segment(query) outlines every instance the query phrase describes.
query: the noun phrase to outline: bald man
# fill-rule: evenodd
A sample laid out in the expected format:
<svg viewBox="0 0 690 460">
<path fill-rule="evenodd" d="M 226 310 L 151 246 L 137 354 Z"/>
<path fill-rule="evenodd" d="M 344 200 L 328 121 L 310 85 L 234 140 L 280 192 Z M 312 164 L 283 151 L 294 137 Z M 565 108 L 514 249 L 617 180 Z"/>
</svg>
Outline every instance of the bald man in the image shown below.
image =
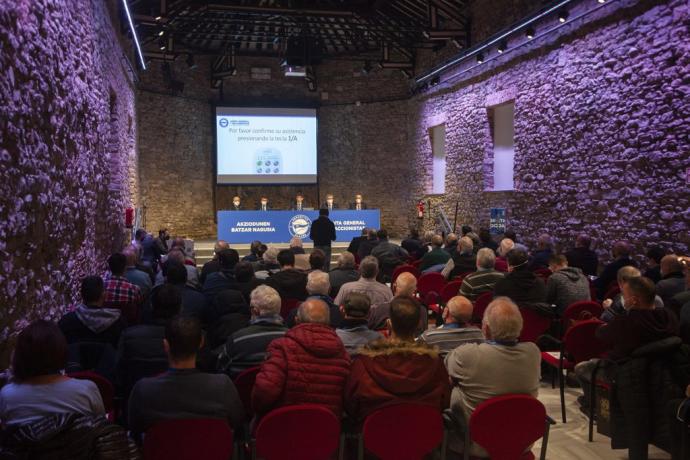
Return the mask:
<svg viewBox="0 0 690 460">
<path fill-rule="evenodd" d="M 402 297 L 413 298 L 417 290 L 417 280 L 414 275 L 408 272 L 401 273 L 393 284 L 394 298 Z M 368 322 L 370 329 L 378 330 L 386 328 L 386 322 L 390 316 L 390 309 L 391 301 L 377 304 L 373 303 L 369 314 Z M 421 312 L 419 326 L 417 331 L 417 335 L 427 329 L 428 314 L 425 308 L 420 303 L 420 308 Z"/>
<path fill-rule="evenodd" d="M 257 374 L 252 399 L 252 406 L 259 417 L 278 407 L 297 404 L 319 404 L 329 409 L 337 416 L 343 415 L 343 393 L 345 382 L 350 370 L 350 359 L 341 340 L 329 324 L 329 309 L 326 303 L 318 299 L 308 299 L 300 305 L 297 316 L 297 325 L 286 333 L 284 337 L 274 339 L 268 347 L 266 360 Z"/>
<path fill-rule="evenodd" d="M 484 341 L 484 337 L 481 330 L 477 327 L 470 324 L 473 311 L 473 305 L 471 301 L 463 296 L 455 296 L 449 300 L 442 314 L 444 324 L 438 328 L 426 331 L 419 337 L 419 341 L 439 348 L 439 352 L 442 357 L 459 346 L 469 343 L 480 343 Z"/>
</svg>

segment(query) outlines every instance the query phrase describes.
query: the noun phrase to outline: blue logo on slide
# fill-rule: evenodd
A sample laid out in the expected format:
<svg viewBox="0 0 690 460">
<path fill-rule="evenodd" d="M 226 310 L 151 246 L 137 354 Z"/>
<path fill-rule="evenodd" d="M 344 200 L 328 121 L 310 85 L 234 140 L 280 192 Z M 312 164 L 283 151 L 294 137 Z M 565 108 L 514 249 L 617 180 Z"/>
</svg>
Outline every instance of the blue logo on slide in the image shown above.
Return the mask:
<svg viewBox="0 0 690 460">
<path fill-rule="evenodd" d="M 222 128 L 226 128 L 228 125 L 229 124 L 227 119 L 226 118 L 222 118 L 219 120 L 219 124 Z"/>
<path fill-rule="evenodd" d="M 290 234 L 301 239 L 307 238 L 309 234 L 312 221 L 307 215 L 299 214 L 292 217 L 288 224 L 288 229 Z"/>
</svg>

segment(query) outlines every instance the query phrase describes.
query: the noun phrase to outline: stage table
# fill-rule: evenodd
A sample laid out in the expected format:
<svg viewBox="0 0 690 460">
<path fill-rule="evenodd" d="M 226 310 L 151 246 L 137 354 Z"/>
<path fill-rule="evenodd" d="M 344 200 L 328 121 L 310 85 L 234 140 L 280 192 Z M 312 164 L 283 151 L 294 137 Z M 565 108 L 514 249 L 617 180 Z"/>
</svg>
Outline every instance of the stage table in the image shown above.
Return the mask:
<svg viewBox="0 0 690 460">
<path fill-rule="evenodd" d="M 259 240 L 263 243 L 288 243 L 293 236 L 298 236 L 305 242 L 311 242 L 309 235 L 312 222 L 318 218 L 318 210 L 308 211 L 236 211 L 222 210 L 217 212 L 218 239 L 233 243 L 249 243 L 255 240 Z M 349 242 L 354 236 L 360 236 L 363 228 L 373 228 L 378 229 L 380 225 L 380 212 L 377 208 L 366 210 L 334 210 L 330 212 L 329 218 L 335 223 L 337 242 Z"/>
</svg>

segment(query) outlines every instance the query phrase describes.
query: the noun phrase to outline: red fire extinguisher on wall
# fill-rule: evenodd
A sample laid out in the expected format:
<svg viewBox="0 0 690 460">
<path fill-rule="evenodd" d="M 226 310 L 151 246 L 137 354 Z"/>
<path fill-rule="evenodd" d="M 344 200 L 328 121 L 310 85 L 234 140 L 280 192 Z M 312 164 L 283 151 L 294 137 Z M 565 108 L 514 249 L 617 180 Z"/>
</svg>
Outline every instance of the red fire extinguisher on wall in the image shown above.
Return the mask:
<svg viewBox="0 0 690 460">
<path fill-rule="evenodd" d="M 134 219 L 134 208 L 130 207 L 125 210 L 125 227 L 127 228 L 131 228 L 133 227 Z"/>
<path fill-rule="evenodd" d="M 418 219 L 422 219 L 424 218 L 424 214 L 425 206 L 423 200 L 421 200 L 417 203 L 416 208 L 417 206 L 417 215 Z"/>
</svg>

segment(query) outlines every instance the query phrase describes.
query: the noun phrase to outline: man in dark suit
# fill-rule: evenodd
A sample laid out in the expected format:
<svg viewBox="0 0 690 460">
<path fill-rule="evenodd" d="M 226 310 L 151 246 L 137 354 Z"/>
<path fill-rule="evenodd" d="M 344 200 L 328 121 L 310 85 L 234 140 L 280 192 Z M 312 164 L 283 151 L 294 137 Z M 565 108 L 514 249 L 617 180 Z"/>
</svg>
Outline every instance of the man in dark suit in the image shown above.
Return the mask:
<svg viewBox="0 0 690 460">
<path fill-rule="evenodd" d="M 241 201 L 239 196 L 234 196 L 233 199 L 233 205 L 231 209 L 232 210 L 238 211 L 242 209 L 241 205 Z"/>
<path fill-rule="evenodd" d="M 338 204 L 334 202 L 334 198 L 332 194 L 328 194 L 327 193 L 325 202 L 322 204 L 321 209 L 326 209 L 330 211 L 334 209 L 338 209 L 339 208 Z"/>
<path fill-rule="evenodd" d="M 347 251 L 355 255 L 357 254 L 360 245 L 362 241 L 366 240 L 368 235 L 369 229 L 366 227 L 362 229 L 362 235 L 353 238 L 348 246 Z"/>
<path fill-rule="evenodd" d="M 260 200 L 260 202 L 258 206 L 257 205 L 257 210 L 261 210 L 264 211 L 270 210 L 270 208 L 268 204 L 268 198 L 264 196 L 262 196 Z"/>
<path fill-rule="evenodd" d="M 322 208 L 319 212 L 319 218 L 312 223 L 310 234 L 310 238 L 313 241 L 315 249 L 319 249 L 323 251 L 325 255 L 324 271 L 328 272 L 330 267 L 331 255 L 331 242 L 336 240 L 335 224 L 328 218 L 329 212 L 327 208 Z"/>
<path fill-rule="evenodd" d="M 349 209 L 354 210 L 362 210 L 367 209 L 367 205 L 366 203 L 362 201 L 362 195 L 360 194 L 356 194 L 355 197 L 355 201 L 349 205 Z"/>
<path fill-rule="evenodd" d="M 301 211 L 305 209 L 307 205 L 304 201 L 304 196 L 300 193 L 296 195 L 295 200 L 292 205 L 291 208 L 292 210 Z"/>
</svg>

